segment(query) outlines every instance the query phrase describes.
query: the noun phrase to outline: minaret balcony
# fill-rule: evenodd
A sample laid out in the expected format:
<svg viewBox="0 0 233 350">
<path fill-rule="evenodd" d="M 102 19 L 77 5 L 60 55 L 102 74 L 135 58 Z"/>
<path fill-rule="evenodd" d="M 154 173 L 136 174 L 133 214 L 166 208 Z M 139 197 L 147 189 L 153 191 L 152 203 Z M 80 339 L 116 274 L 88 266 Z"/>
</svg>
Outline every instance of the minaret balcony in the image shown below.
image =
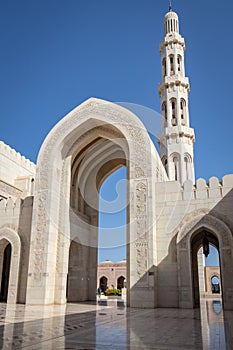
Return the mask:
<svg viewBox="0 0 233 350">
<path fill-rule="evenodd" d="M 173 86 L 182 86 L 186 88 L 189 93 L 190 91 L 189 79 L 186 77 L 184 77 L 180 74 L 175 74 L 171 76 L 165 76 L 164 81 L 159 84 L 158 89 L 159 94 L 160 94 L 166 89 Z"/>
<path fill-rule="evenodd" d="M 165 137 L 171 137 L 169 136 L 176 134 L 174 135 L 184 136 L 189 138 L 193 140 L 194 142 L 195 138 L 194 129 L 186 126 L 180 125 L 175 125 L 177 126 L 172 126 L 165 128 L 163 132 L 162 133 L 167 136 Z"/>
<path fill-rule="evenodd" d="M 184 77 L 180 74 L 174 74 L 170 76 L 165 76 L 165 81 L 164 81 L 165 83 L 170 85 L 171 84 L 187 86 L 189 87 L 189 79 L 186 77 Z"/>
<path fill-rule="evenodd" d="M 177 44 L 181 45 L 185 51 L 185 43 L 184 38 L 179 34 L 174 32 L 166 35 L 164 39 L 161 43 L 159 49 L 161 54 L 163 51 L 164 47 L 169 46 L 167 45 Z"/>
</svg>

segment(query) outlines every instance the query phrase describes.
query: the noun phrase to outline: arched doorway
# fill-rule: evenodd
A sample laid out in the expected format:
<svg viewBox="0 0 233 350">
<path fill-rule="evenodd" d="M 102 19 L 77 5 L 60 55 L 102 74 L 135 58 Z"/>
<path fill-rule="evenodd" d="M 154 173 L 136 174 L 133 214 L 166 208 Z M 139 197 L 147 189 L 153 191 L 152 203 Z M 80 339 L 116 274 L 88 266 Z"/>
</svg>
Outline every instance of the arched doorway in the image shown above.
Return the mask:
<svg viewBox="0 0 233 350">
<path fill-rule="evenodd" d="M 193 235 L 191 239 L 191 248 L 192 264 L 193 286 L 193 299 L 194 307 L 199 307 L 200 305 L 200 294 L 199 277 L 200 271 L 198 271 L 198 253 L 200 248 L 202 247 L 204 251 L 203 250 L 203 254 L 205 253 L 207 258 L 208 254 L 209 256 L 210 244 L 214 246 L 218 251 L 219 249 L 219 245 L 218 238 L 212 233 L 204 229 L 199 232 L 194 234 Z"/>
<path fill-rule="evenodd" d="M 18 283 L 20 283 L 20 265 L 21 243 L 20 238 L 18 234 L 13 230 L 7 227 L 2 227 L 0 230 L 0 288 L 1 301 L 13 304 L 18 301 Z"/>
<path fill-rule="evenodd" d="M 150 253 L 148 247 L 154 244 L 155 223 L 156 219 L 154 204 L 155 182 L 167 180 L 167 176 L 157 153 L 143 124 L 132 112 L 114 104 L 96 99 L 90 99 L 72 111 L 53 128 L 41 147 L 38 158 L 34 200 L 31 237 L 30 262 L 29 269 L 31 273 L 27 286 L 27 302 L 33 304 L 66 303 L 66 287 L 69 262 L 69 252 L 70 242 L 77 237 L 80 244 L 87 247 L 87 253 L 84 257 L 88 284 L 85 300 L 96 300 L 97 273 L 99 189 L 106 177 L 121 166 L 127 166 L 127 254 L 128 274 L 127 278 L 130 296 L 127 300 L 131 306 L 142 305 L 141 299 L 145 300 L 147 307 L 154 307 L 156 302 L 154 264 L 154 252 Z M 48 289 L 46 279 L 50 280 Z M 43 254 L 44 250 L 50 254 Z"/>
<path fill-rule="evenodd" d="M 0 300 L 2 302 L 7 302 L 8 293 L 9 281 L 10 274 L 11 256 L 11 251 L 12 251 L 10 242 L 9 244 L 8 242 L 4 250 L 3 257 L 2 272 L 1 281 Z"/>
<path fill-rule="evenodd" d="M 99 284 L 101 291 L 101 292 L 105 292 L 108 287 L 108 280 L 106 276 L 102 276 L 100 279 Z"/>
<path fill-rule="evenodd" d="M 218 250 L 219 254 L 221 282 L 221 286 L 223 307 L 226 310 L 233 310 L 233 301 L 230 295 L 231 295 L 233 288 L 233 280 L 228 277 L 232 274 L 233 262 L 233 253 L 232 234 L 228 226 L 220 219 L 202 210 L 201 214 L 197 212 L 197 214 L 193 213 L 187 215 L 181 228 L 177 236 L 177 245 L 178 279 L 179 307 L 184 308 L 188 308 L 199 307 L 200 300 L 198 273 L 197 253 L 199 249 L 203 244 L 203 239 L 207 233 L 208 243 L 213 246 Z"/>
<path fill-rule="evenodd" d="M 117 289 L 121 289 L 120 290 L 125 287 L 124 286 L 125 277 L 124 276 L 120 276 L 119 278 L 118 276 L 117 283 Z"/>
</svg>

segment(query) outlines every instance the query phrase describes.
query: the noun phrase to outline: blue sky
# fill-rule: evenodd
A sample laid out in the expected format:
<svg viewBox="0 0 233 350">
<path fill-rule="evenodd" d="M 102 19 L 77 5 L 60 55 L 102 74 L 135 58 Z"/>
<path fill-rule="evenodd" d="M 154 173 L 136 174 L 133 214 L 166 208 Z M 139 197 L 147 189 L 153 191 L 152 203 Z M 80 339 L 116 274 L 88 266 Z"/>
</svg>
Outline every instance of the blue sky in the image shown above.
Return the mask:
<svg viewBox="0 0 233 350">
<path fill-rule="evenodd" d="M 101 98 L 115 102 L 122 101 L 144 105 L 159 112 L 160 108 L 157 86 L 161 79 L 160 59 L 158 51 L 158 47 L 163 35 L 163 18 L 168 9 L 168 0 L 117 0 L 82 1 L 76 0 L 9 0 L 0 2 L 0 33 L 1 53 L 0 57 L 1 75 L 0 79 L 1 131 L 0 138 L 35 163 L 40 146 L 49 131 L 65 114 L 91 96 Z M 173 8 L 180 16 L 180 31 L 186 41 L 186 74 L 191 81 L 190 110 L 191 123 L 196 132 L 195 159 L 196 177 L 208 178 L 214 175 L 220 178 L 225 174 L 232 172 L 233 126 L 232 109 L 233 63 L 232 34 L 232 23 L 233 3 L 229 0 L 222 2 L 173 0 Z"/>
</svg>

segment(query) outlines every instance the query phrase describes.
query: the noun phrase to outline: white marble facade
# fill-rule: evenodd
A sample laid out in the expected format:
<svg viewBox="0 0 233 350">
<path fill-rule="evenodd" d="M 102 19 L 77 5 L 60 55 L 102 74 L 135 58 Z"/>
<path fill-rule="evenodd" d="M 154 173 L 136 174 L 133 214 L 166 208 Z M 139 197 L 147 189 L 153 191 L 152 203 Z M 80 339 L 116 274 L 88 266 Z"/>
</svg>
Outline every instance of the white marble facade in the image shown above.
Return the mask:
<svg viewBox="0 0 233 350">
<path fill-rule="evenodd" d="M 193 155 L 194 133 L 189 125 L 188 104 L 189 83 L 184 73 L 184 42 L 179 33 L 178 16 L 171 10 L 165 17 L 165 36 L 160 48 L 163 70 L 163 78 L 159 88 L 163 118 L 163 128 L 160 138 L 161 156 L 156 150 L 144 126 L 135 114 L 124 108 L 107 101 L 91 98 L 70 112 L 51 130 L 41 147 L 36 166 L 1 141 L 0 146 L 0 258 L 1 300 L 9 303 L 44 304 L 63 304 L 70 301 L 94 300 L 96 296 L 97 273 L 98 225 L 98 191 L 106 177 L 121 166 L 125 166 L 127 170 L 127 300 L 128 306 L 145 308 L 166 307 L 193 308 L 199 305 L 198 266 L 197 257 L 204 237 L 219 250 L 221 269 L 222 295 L 225 309 L 233 310 L 233 279 L 228 277 L 233 274 L 233 175 L 227 175 L 221 181 L 213 177 L 206 183 L 204 179 L 194 180 L 194 164 Z"/>
</svg>

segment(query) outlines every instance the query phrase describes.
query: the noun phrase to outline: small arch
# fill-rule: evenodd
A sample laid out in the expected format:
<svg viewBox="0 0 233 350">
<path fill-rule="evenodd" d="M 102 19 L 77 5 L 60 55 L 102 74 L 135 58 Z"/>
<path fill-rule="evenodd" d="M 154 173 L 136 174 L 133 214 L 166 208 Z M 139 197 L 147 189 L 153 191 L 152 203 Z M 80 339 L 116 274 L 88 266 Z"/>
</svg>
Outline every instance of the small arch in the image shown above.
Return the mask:
<svg viewBox="0 0 233 350">
<path fill-rule="evenodd" d="M 170 156 L 170 160 L 172 164 L 171 171 L 169 173 L 170 180 L 180 181 L 180 155 L 178 153 L 174 153 Z"/>
<path fill-rule="evenodd" d="M 176 126 L 177 124 L 177 102 L 176 98 L 171 98 L 173 99 L 170 99 L 171 108 L 172 112 L 172 118 L 171 122 L 172 126 Z"/>
<path fill-rule="evenodd" d="M 126 278 L 124 277 L 126 276 L 121 276 L 117 278 L 117 289 L 118 289 L 122 290 L 120 289 L 124 288 L 124 284 L 126 283 L 124 283 Z"/>
<path fill-rule="evenodd" d="M 186 153 L 184 155 L 185 171 L 185 176 L 186 180 L 192 180 L 192 158 L 190 154 Z"/>
<path fill-rule="evenodd" d="M 0 297 L 0 301 L 3 302 L 7 302 L 8 291 L 9 283 L 10 270 L 11 254 L 12 248 L 11 250 L 11 245 L 8 241 L 6 244 L 7 244 L 4 250 L 3 256 L 2 273 L 1 280 Z"/>
<path fill-rule="evenodd" d="M 108 289 L 108 278 L 106 276 L 102 276 L 99 280 L 99 285 L 102 292 L 103 292 L 107 291 L 105 290 Z"/>
<path fill-rule="evenodd" d="M 19 235 L 11 229 L 7 227 L 0 229 L 0 257 L 1 257 L 0 261 L 1 279 L 1 286 L 5 291 L 5 300 L 9 303 L 13 303 L 13 304 L 17 302 L 18 292 L 18 286 L 20 266 L 21 243 Z M 9 269 L 9 271 L 4 277 L 4 262 L 7 269 Z M 2 278 L 8 278 L 3 282 Z M 2 285 L 2 282 L 5 283 L 5 286 Z M 4 300 L 4 294 L 3 297 Z"/>
<path fill-rule="evenodd" d="M 215 274 L 212 277 L 211 275 L 211 280 L 212 294 L 220 294 L 221 289 L 220 286 L 220 277 Z"/>
<path fill-rule="evenodd" d="M 174 165 L 175 179 L 177 182 L 178 178 L 178 158 L 176 157 L 174 157 L 173 160 Z"/>
<path fill-rule="evenodd" d="M 166 58 L 163 58 L 162 63 L 163 79 L 167 74 L 167 69 Z"/>
<path fill-rule="evenodd" d="M 182 98 L 181 97 L 180 103 L 181 119 L 181 124 L 185 126 L 186 124 L 186 100 Z"/>
<path fill-rule="evenodd" d="M 170 75 L 174 75 L 175 74 L 174 63 L 174 55 L 169 55 L 170 65 Z"/>
<path fill-rule="evenodd" d="M 181 55 L 177 55 L 177 68 L 179 73 L 183 72 L 182 71 L 182 56 Z"/>
<path fill-rule="evenodd" d="M 165 100 L 162 104 L 162 115 L 164 119 L 164 127 L 168 126 L 167 125 L 167 104 Z"/>
</svg>

